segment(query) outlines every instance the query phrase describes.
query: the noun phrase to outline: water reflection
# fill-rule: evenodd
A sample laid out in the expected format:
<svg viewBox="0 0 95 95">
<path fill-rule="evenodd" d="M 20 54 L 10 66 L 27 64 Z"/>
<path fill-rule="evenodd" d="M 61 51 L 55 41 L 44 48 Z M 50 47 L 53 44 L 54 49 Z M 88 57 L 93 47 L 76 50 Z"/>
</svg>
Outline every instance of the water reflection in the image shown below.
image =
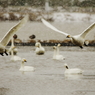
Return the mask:
<svg viewBox="0 0 95 95">
<path fill-rule="evenodd" d="M 73 75 L 69 74 L 65 75 L 67 74 L 64 75 L 66 80 L 73 80 L 82 79 L 83 77 L 83 75 L 81 74 L 71 74 Z"/>
</svg>

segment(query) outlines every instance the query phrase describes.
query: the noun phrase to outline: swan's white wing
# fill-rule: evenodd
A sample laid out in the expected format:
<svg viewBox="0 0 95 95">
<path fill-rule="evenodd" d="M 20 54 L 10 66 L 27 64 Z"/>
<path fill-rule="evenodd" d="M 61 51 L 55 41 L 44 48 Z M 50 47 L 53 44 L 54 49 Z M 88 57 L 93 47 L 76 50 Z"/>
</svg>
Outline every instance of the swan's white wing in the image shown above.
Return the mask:
<svg viewBox="0 0 95 95">
<path fill-rule="evenodd" d="M 91 24 L 88 28 L 83 31 L 80 35 L 84 38 L 89 31 L 95 27 L 95 22 Z"/>
<path fill-rule="evenodd" d="M 50 24 L 50 23 L 43 19 L 41 19 L 44 24 L 48 27 L 55 31 L 63 34 L 67 36 L 68 35 L 70 35 L 66 33 L 59 30 Z"/>
<path fill-rule="evenodd" d="M 26 15 L 21 21 L 10 29 L 5 35 L 2 39 L 1 42 L 2 45 L 5 46 L 7 45 L 11 38 L 14 34 L 14 33 L 20 29 L 28 20 L 28 15 Z"/>
</svg>

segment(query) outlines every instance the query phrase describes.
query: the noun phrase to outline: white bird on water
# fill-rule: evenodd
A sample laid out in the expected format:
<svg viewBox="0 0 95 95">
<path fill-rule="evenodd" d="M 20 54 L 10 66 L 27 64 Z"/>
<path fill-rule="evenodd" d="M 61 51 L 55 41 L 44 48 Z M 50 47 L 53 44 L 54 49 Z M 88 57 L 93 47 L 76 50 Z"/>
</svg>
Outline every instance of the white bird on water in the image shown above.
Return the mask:
<svg viewBox="0 0 95 95">
<path fill-rule="evenodd" d="M 26 15 L 23 19 L 9 30 L 1 40 L 0 43 L 0 53 L 3 57 L 4 55 L 3 56 L 4 52 L 7 56 L 8 55 L 7 51 L 6 46 L 16 31 L 17 32 L 28 20 L 28 15 Z"/>
<path fill-rule="evenodd" d="M 22 58 L 21 62 L 21 66 L 19 70 L 22 71 L 35 71 L 35 68 L 31 66 L 24 66 L 24 62 L 27 62 L 25 58 Z"/>
<path fill-rule="evenodd" d="M 85 38 L 88 33 L 89 33 L 89 31 L 95 27 L 95 22 L 92 24 L 80 34 L 78 35 L 73 36 L 64 32 L 59 30 L 50 24 L 50 23 L 43 19 L 41 19 L 44 24 L 48 27 L 57 32 L 60 33 L 64 34 L 67 38 L 71 38 L 72 43 L 80 47 L 81 48 L 83 48 L 83 45 L 87 45 L 85 42 Z"/>
<path fill-rule="evenodd" d="M 14 50 L 15 48 L 13 39 L 12 37 L 12 41 L 11 39 L 12 44 L 10 48 L 11 55 L 11 59 L 9 60 L 14 61 L 20 61 L 21 59 L 22 58 L 16 55 L 14 55 Z"/>
<path fill-rule="evenodd" d="M 36 42 L 35 46 L 36 46 L 35 52 L 37 53 L 35 54 L 41 55 L 45 53 L 45 49 L 42 47 L 40 42 Z"/>
<path fill-rule="evenodd" d="M 70 69 L 67 64 L 64 64 L 64 65 L 66 69 L 64 73 L 65 74 L 82 74 L 82 70 L 78 68 L 74 68 Z"/>
<path fill-rule="evenodd" d="M 11 56 L 11 51 L 13 48 L 13 54 L 16 55 L 17 55 L 18 50 L 14 45 L 14 38 L 12 38 L 11 41 L 11 47 L 9 48 L 9 52 Z"/>
<path fill-rule="evenodd" d="M 58 46 L 53 46 L 54 51 L 53 58 L 53 59 L 58 60 L 65 60 L 65 57 L 62 57 L 64 56 L 59 54 L 59 50 L 60 44 L 56 45 Z"/>
</svg>

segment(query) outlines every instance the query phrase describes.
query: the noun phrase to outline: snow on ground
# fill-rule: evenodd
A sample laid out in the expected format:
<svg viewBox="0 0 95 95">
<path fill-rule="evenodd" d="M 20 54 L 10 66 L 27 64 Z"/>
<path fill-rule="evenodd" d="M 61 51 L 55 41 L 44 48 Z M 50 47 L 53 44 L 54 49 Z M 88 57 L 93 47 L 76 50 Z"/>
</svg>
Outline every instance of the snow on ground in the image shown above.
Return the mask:
<svg viewBox="0 0 95 95">
<path fill-rule="evenodd" d="M 67 21 L 85 21 L 94 22 L 95 20 L 95 14 L 81 13 L 74 13 L 66 12 L 64 13 L 60 12 L 57 12 L 53 13 L 53 20 L 56 21 L 62 21 L 60 22 Z"/>
</svg>

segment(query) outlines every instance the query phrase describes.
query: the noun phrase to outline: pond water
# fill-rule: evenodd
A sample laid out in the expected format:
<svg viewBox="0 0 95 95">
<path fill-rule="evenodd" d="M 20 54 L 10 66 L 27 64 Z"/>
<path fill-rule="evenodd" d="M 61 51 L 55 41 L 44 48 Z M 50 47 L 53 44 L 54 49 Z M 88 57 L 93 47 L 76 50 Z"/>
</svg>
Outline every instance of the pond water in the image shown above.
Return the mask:
<svg viewBox="0 0 95 95">
<path fill-rule="evenodd" d="M 44 23 L 38 22 L 34 22 L 30 21 L 32 22 L 27 22 L 24 27 L 19 30 L 16 34 L 19 36 L 17 37 L 23 41 L 25 41 L 29 40 L 29 36 L 33 34 L 36 35 L 36 39 L 34 40 L 53 40 L 51 39 L 58 40 L 63 40 L 67 38 L 65 36 L 50 29 L 43 24 Z M 92 24 L 91 22 L 77 22 L 71 21 L 73 22 L 50 22 L 50 23 L 60 30 L 70 34 L 72 35 L 76 35 L 79 34 L 85 30 L 88 26 Z M 1 25 L 0 32 L 0 39 L 5 35 L 7 31 L 17 23 L 19 22 L 13 22 L 7 21 L 5 22 L 0 22 L 0 27 Z M 91 40 L 95 39 L 95 33 L 94 29 L 92 30 L 91 31 L 86 37 L 86 40 Z"/>
<path fill-rule="evenodd" d="M 34 72 L 21 72 L 19 71 L 20 65 L 21 62 L 14 62 L 10 61 L 11 56 L 0 56 L 0 95 L 95 95 L 95 47 L 84 47 L 84 49 L 80 49 L 79 47 L 67 47 L 61 46 L 60 49 L 60 54 L 61 54 L 67 59 L 61 61 L 55 60 L 52 59 L 53 55 L 53 48 L 51 47 L 46 46 L 44 47 L 46 51 L 44 55 L 36 55 L 35 52 L 35 47 L 31 46 L 18 46 L 18 56 L 23 57 L 21 58 L 26 58 L 27 62 L 25 65 L 30 66 L 32 66 L 36 68 Z M 83 70 L 83 74 L 81 75 L 71 75 L 65 76 L 64 73 L 65 70 L 64 65 L 66 63 L 68 64 L 70 68 L 79 68 Z"/>
</svg>

